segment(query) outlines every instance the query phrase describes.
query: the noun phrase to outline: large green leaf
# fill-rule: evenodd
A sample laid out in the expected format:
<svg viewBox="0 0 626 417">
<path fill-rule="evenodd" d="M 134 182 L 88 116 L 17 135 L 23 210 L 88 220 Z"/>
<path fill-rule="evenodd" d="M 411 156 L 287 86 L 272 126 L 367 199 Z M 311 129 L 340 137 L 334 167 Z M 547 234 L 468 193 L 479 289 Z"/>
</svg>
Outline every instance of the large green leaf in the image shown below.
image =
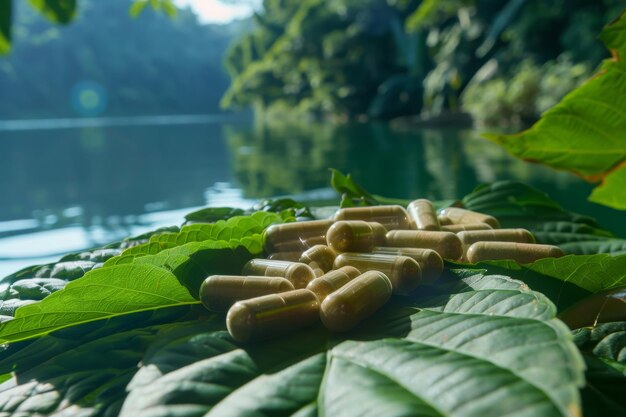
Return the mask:
<svg viewBox="0 0 626 417">
<path fill-rule="evenodd" d="M 116 266 L 91 272 L 81 279 L 68 284 L 64 289 L 49 296 L 42 302 L 25 306 L 17 310 L 14 320 L 3 323 L 0 327 L 0 339 L 3 343 L 17 341 L 37 336 L 62 328 L 82 323 L 140 311 L 189 304 L 198 303 L 179 282 L 173 273 L 163 268 L 142 264 Z"/>
<path fill-rule="evenodd" d="M 9 52 L 11 48 L 11 34 L 12 12 L 12 0 L 0 0 L 0 54 L 5 54 Z"/>
<path fill-rule="evenodd" d="M 226 242 L 212 241 L 202 243 L 185 245 L 157 255 L 141 258 L 138 262 L 112 266 L 91 271 L 82 278 L 70 283 L 62 290 L 54 293 L 38 303 L 28 305 L 18 309 L 15 314 L 15 319 L 0 325 L 0 341 L 6 342 L 18 341 L 45 334 L 58 329 L 83 323 L 137 312 L 190 304 L 198 304 L 198 291 L 203 277 L 212 274 L 239 274 L 243 265 L 251 257 L 246 250 L 233 250 Z"/>
<path fill-rule="evenodd" d="M 187 416 L 294 415 L 433 415 L 486 416 L 527 415 L 579 415 L 578 387 L 582 384 L 582 364 L 565 327 L 554 318 L 555 307 L 544 297 L 505 277 L 458 272 L 444 279 L 431 296 L 412 300 L 396 300 L 367 323 L 348 335 L 348 340 L 330 334 L 318 325 L 270 342 L 238 347 L 227 334 L 221 321 L 209 321 L 201 334 L 189 329 L 180 330 L 165 343 L 157 343 L 142 360 L 142 366 L 129 385 L 130 393 L 122 408 L 121 416 L 163 416 L 175 414 Z"/>
<path fill-rule="evenodd" d="M 614 256 L 603 254 L 594 255 L 576 256 L 572 255 L 559 258 L 542 259 L 530 264 L 520 265 L 512 261 L 489 261 L 480 263 L 475 266 L 493 273 L 500 273 L 523 281 L 531 288 L 544 294 L 556 304 L 559 311 L 564 310 L 576 303 L 595 293 L 608 290 L 626 285 L 626 255 Z"/>
<path fill-rule="evenodd" d="M 626 63 L 623 59 L 626 48 L 626 15 L 622 15 L 619 19 L 608 26 L 603 33 L 602 38 L 607 46 L 613 53 L 613 58 L 605 61 L 599 73 L 580 87 L 571 92 L 557 105 L 545 113 L 532 128 L 515 135 L 490 134 L 485 136 L 500 144 L 516 156 L 530 161 L 543 163 L 558 169 L 565 169 L 592 180 L 603 178 L 622 162 L 626 161 L 626 69 Z M 606 191 L 602 187 L 593 193 L 593 201 L 620 209 L 626 209 L 625 200 L 616 198 L 612 191 L 626 189 L 626 167 L 622 166 L 605 181 Z"/>
<path fill-rule="evenodd" d="M 76 0 L 29 0 L 29 3 L 51 21 L 59 23 L 69 23 L 74 17 L 76 13 Z"/>
</svg>

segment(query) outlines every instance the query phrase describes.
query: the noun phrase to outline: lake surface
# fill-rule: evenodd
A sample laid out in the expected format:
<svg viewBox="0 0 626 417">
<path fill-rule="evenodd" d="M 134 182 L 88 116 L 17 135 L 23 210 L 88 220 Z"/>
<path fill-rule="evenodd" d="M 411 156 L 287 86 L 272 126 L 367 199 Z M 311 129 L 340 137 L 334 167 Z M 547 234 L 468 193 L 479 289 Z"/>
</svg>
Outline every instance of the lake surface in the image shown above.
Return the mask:
<svg viewBox="0 0 626 417">
<path fill-rule="evenodd" d="M 181 223 L 185 213 L 206 205 L 248 208 L 261 197 L 296 194 L 298 198 L 323 203 L 337 201 L 328 187 L 331 167 L 350 173 L 370 192 L 391 197 L 445 199 L 462 197 L 480 183 L 506 179 L 517 179 L 544 190 L 568 209 L 596 217 L 607 228 L 626 236 L 626 215 L 585 201 L 593 186 L 571 175 L 514 159 L 498 147 L 480 137 L 478 131 L 463 129 L 442 129 L 398 130 L 384 123 L 337 125 L 310 122 L 262 124 L 242 117 L 210 116 L 165 116 L 161 117 L 22 121 L 0 121 L 0 277 L 30 264 L 55 261 L 62 254 L 100 245 L 161 226 Z"/>
</svg>

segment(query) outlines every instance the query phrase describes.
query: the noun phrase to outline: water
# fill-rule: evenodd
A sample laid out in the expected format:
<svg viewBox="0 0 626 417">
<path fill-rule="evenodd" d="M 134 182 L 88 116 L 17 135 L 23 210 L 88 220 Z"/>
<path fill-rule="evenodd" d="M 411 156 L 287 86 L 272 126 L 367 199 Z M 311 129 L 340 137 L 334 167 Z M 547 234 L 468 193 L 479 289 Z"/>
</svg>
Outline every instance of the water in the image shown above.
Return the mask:
<svg viewBox="0 0 626 417">
<path fill-rule="evenodd" d="M 447 129 L 397 130 L 384 123 L 355 124 L 338 126 L 314 122 L 260 124 L 243 118 L 220 116 L 167 117 L 0 122 L 0 276 L 31 264 L 55 261 L 62 254 L 100 245 L 161 226 L 181 223 L 185 213 L 206 205 L 248 207 L 261 197 L 293 194 L 320 204 L 330 204 L 337 200 L 328 188 L 330 167 L 349 172 L 367 189 L 376 194 L 405 198 L 421 196 L 433 199 L 458 198 L 471 191 L 477 184 L 502 179 L 517 179 L 544 190 L 568 209 L 599 218 L 605 227 L 626 235 L 626 215 L 585 201 L 592 186 L 569 174 L 516 160 L 471 130 Z"/>
</svg>

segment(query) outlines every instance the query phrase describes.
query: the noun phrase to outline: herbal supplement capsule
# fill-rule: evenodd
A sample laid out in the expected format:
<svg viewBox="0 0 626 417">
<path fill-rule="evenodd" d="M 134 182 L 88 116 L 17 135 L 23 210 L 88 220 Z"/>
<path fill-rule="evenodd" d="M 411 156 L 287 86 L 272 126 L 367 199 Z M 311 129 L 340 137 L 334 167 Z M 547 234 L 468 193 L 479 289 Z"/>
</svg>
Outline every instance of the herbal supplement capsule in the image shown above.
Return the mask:
<svg viewBox="0 0 626 417">
<path fill-rule="evenodd" d="M 314 293 L 305 289 L 299 289 L 276 294 L 272 294 L 237 302 L 229 309 L 226 320 L 228 331 L 234 339 L 240 342 L 246 342 L 265 338 L 282 333 L 286 331 L 307 326 L 316 322 L 319 317 L 319 303 Z"/>
<path fill-rule="evenodd" d="M 388 232 L 386 237 L 387 241 L 387 245 L 398 247 L 426 248 L 435 250 L 442 258 L 446 259 L 457 260 L 461 258 L 463 254 L 463 246 L 457 235 L 451 232 L 435 231 L 419 231 L 415 230 L 411 231 L 399 230 Z"/>
<path fill-rule="evenodd" d="M 511 242 L 476 242 L 468 248 L 466 256 L 469 262 L 474 263 L 487 260 L 492 260 L 509 259 L 521 264 L 531 263 L 539 259 L 564 256 L 564 253 L 558 246 Z"/>
<path fill-rule="evenodd" d="M 334 216 L 334 221 L 347 220 L 361 220 L 369 222 L 376 222 L 382 224 L 387 230 L 402 229 L 411 229 L 411 223 L 407 212 L 402 206 L 396 205 L 385 205 L 383 206 L 361 207 L 353 207 L 341 209 L 336 212 Z"/>
<path fill-rule="evenodd" d="M 298 262 L 300 258 L 302 253 L 297 251 L 291 251 L 289 252 L 278 252 L 270 254 L 267 259 L 274 260 L 280 260 L 294 262 Z"/>
<path fill-rule="evenodd" d="M 441 230 L 456 233 L 467 231 L 484 230 L 492 230 L 491 226 L 485 223 L 476 223 L 474 224 L 453 224 L 445 226 L 441 226 Z M 501 230 L 500 228 L 496 230 Z"/>
<path fill-rule="evenodd" d="M 422 283 L 427 285 L 432 284 L 440 277 L 443 272 L 444 263 L 442 257 L 435 251 L 431 249 L 410 248 L 394 247 L 375 247 L 372 252 L 375 254 L 384 254 L 402 256 L 408 256 L 416 261 L 420 267 L 422 275 Z"/>
<path fill-rule="evenodd" d="M 442 210 L 440 214 L 447 217 L 455 224 L 464 224 L 487 223 L 494 229 L 500 227 L 498 220 L 495 217 L 481 213 L 456 207 L 449 207 Z"/>
<path fill-rule="evenodd" d="M 329 220 L 318 220 L 314 221 L 308 221 L 296 222 L 274 225 L 267 228 L 265 232 L 265 249 L 267 253 L 290 251 L 302 251 L 319 243 L 324 243 L 327 229 L 332 225 L 333 221 Z"/>
<path fill-rule="evenodd" d="M 383 225 L 377 222 L 368 222 L 368 223 L 372 228 L 374 232 L 374 244 L 378 246 L 382 246 L 386 244 L 386 234 L 388 231 Z"/>
<path fill-rule="evenodd" d="M 243 272 L 244 275 L 257 275 L 275 277 L 283 277 L 290 281 L 296 289 L 301 288 L 305 288 L 308 283 L 315 278 L 314 271 L 307 265 L 303 263 L 264 259 L 254 259 L 249 261 L 244 265 Z"/>
<path fill-rule="evenodd" d="M 258 276 L 254 277 L 214 275 L 205 279 L 200 288 L 200 297 L 203 305 L 209 310 L 218 312 L 227 311 L 235 302 L 264 295 L 284 292 L 294 290 L 293 285 L 287 279 L 278 277 L 262 277 Z"/>
<path fill-rule="evenodd" d="M 386 275 L 378 271 L 369 271 L 357 277 L 324 299 L 320 308 L 320 317 L 324 325 L 330 330 L 336 332 L 348 331 L 360 322 L 374 313 L 388 301 L 392 292 L 392 284 Z"/>
<path fill-rule="evenodd" d="M 329 247 L 325 245 L 316 245 L 311 248 L 307 250 L 303 253 L 299 259 L 300 262 L 307 264 L 312 267 L 311 263 L 315 263 L 315 266 L 325 272 L 327 272 L 331 270 L 333 266 L 334 260 L 337 254 L 334 250 Z"/>
<path fill-rule="evenodd" d="M 340 288 L 347 283 L 361 274 L 360 271 L 353 267 L 349 266 L 345 266 L 331 271 L 324 275 L 313 280 L 307 285 L 306 289 L 312 291 L 317 297 L 321 303 L 327 296 Z"/>
<path fill-rule="evenodd" d="M 438 221 L 441 227 L 442 226 L 446 226 L 451 225 L 454 223 L 446 216 L 441 214 L 437 216 Z"/>
<path fill-rule="evenodd" d="M 325 235 L 320 237 L 312 237 L 304 239 L 292 240 L 283 242 L 275 243 L 273 246 L 274 249 L 279 252 L 299 252 L 300 254 L 306 250 L 316 245 L 321 244 L 326 244 L 326 239 Z"/>
<path fill-rule="evenodd" d="M 328 245 L 335 250 L 339 252 L 353 251 L 356 252 L 369 252 L 375 246 L 375 232 L 370 223 L 359 220 L 354 220 L 350 221 L 337 221 L 329 228 L 326 236 Z"/>
<path fill-rule="evenodd" d="M 314 262 L 309 265 L 312 269 L 314 273 L 315 278 L 318 278 L 324 275 L 326 273 L 320 268 L 316 267 L 316 265 Z"/>
<path fill-rule="evenodd" d="M 457 235 L 466 248 L 476 242 L 487 241 L 509 242 L 528 243 L 535 243 L 535 239 L 531 232 L 525 229 L 517 228 L 519 229 L 507 229 L 485 230 L 479 230 L 460 232 Z"/>
<path fill-rule="evenodd" d="M 403 294 L 409 293 L 417 287 L 421 281 L 421 271 L 417 262 L 410 257 L 393 255 L 379 254 L 345 253 L 337 256 L 335 260 L 335 268 L 347 266 L 352 266 L 362 272 L 373 271 L 380 271 L 388 277 L 392 284 L 394 293 Z"/>
<path fill-rule="evenodd" d="M 433 231 L 440 230 L 440 226 L 437 218 L 437 214 L 431 202 L 426 199 L 419 199 L 410 203 L 407 208 L 408 213 L 416 229 L 421 230 L 429 230 Z"/>
</svg>

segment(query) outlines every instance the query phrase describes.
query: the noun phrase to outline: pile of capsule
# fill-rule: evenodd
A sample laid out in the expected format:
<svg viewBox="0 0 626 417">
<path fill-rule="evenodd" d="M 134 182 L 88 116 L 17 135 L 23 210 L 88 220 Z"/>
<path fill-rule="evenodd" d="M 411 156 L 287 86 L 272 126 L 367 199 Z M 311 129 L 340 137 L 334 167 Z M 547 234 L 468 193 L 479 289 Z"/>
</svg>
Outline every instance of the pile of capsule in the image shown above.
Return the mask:
<svg viewBox="0 0 626 417">
<path fill-rule="evenodd" d="M 528 263 L 542 258 L 563 256 L 563 252 L 556 246 L 535 244 L 534 236 L 526 229 L 501 229 L 496 217 L 456 207 L 444 208 L 438 215 L 430 201 L 421 199 L 412 202 L 405 211 L 400 205 L 346 208 L 337 211 L 332 219 L 289 223 L 271 226 L 265 232 L 265 251 L 271 255 L 266 259 L 253 259 L 244 266 L 241 276 L 210 276 L 202 283 L 200 294 L 203 305 L 211 311 L 227 312 L 227 327 L 234 340 L 245 342 L 266 338 L 315 323 L 319 318 L 327 329 L 337 332 L 348 331 L 382 307 L 393 294 L 410 294 L 420 285 L 432 285 L 443 272 L 443 259 L 475 263 L 486 260 L 511 259 L 521 263 Z"/>
</svg>

